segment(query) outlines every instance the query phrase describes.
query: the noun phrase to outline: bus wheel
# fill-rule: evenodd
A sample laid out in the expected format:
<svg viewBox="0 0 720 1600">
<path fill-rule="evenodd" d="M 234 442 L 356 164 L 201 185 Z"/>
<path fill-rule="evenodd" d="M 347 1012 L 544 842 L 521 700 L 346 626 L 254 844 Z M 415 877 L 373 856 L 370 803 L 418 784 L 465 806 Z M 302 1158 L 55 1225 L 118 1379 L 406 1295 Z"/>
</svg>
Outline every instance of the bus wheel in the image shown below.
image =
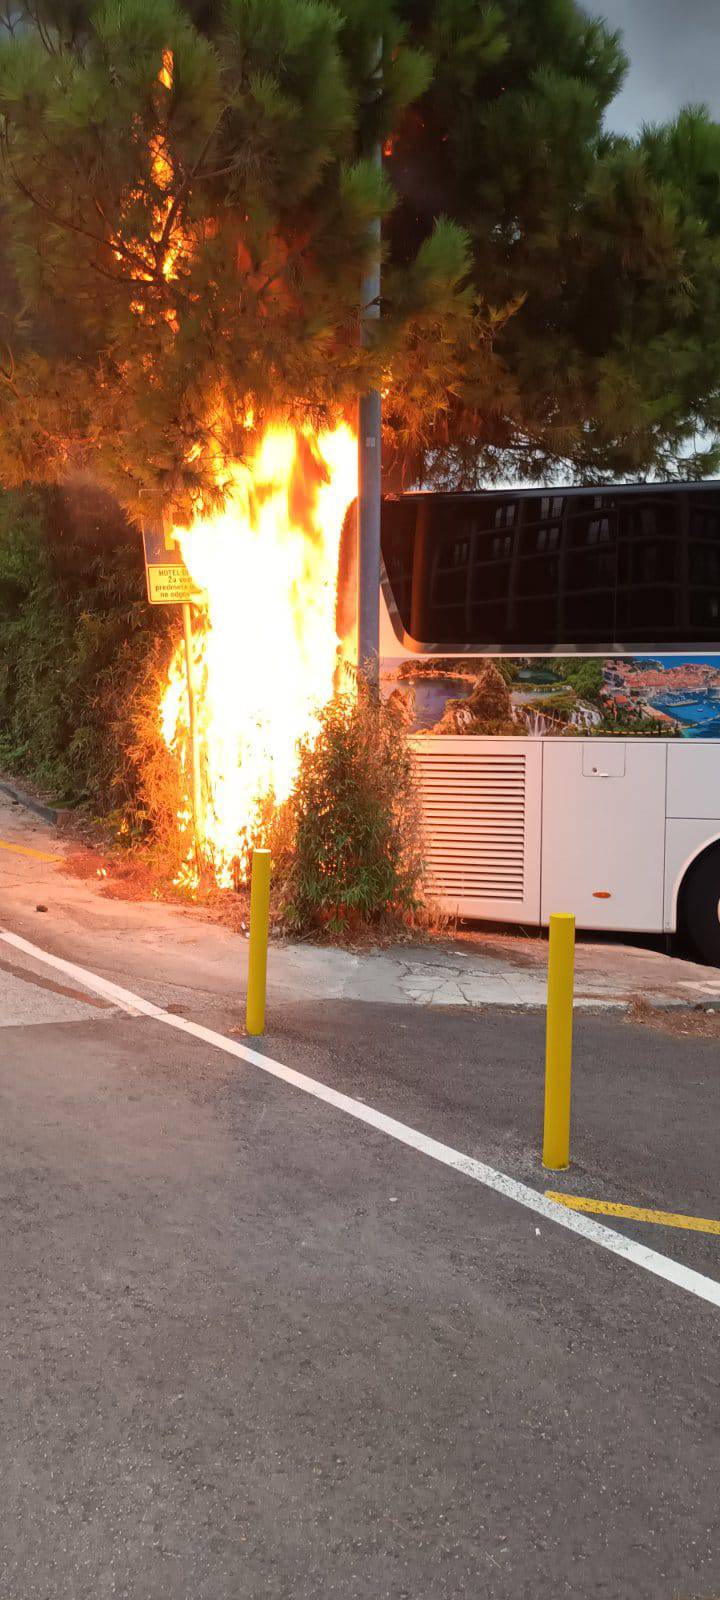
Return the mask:
<svg viewBox="0 0 720 1600">
<path fill-rule="evenodd" d="M 680 930 L 687 938 L 696 957 L 706 964 L 720 966 L 720 846 L 716 845 L 706 851 L 689 869 L 680 890 L 678 925 Z"/>
</svg>

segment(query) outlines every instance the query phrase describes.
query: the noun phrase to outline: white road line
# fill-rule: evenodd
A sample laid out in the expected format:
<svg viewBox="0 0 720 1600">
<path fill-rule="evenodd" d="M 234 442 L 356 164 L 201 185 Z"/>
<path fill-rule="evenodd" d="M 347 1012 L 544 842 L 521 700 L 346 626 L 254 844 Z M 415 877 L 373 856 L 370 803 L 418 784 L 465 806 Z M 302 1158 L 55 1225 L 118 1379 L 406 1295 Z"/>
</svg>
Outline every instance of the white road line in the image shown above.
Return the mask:
<svg viewBox="0 0 720 1600">
<path fill-rule="evenodd" d="M 159 1008 L 152 1007 L 150 1003 L 120 988 L 113 983 L 75 964 L 57 957 L 8 930 L 0 928 L 0 940 L 40 962 L 72 977 L 90 991 L 106 999 L 132 1016 L 147 1015 L 150 1010 L 161 1015 Z"/>
<path fill-rule="evenodd" d="M 528 1186 L 478 1160 L 460 1152 L 367 1105 L 211 1029 L 168 1012 L 149 1001 L 73 963 L 53 955 L 5 929 L 0 929 L 0 940 L 69 976 L 134 1015 L 143 1015 L 235 1057 L 337 1109 L 393 1139 L 478 1182 L 528 1210 L 713 1305 L 720 1308 L 720 1283 L 646 1246 L 617 1233 L 582 1213 L 571 1211 Z"/>
</svg>

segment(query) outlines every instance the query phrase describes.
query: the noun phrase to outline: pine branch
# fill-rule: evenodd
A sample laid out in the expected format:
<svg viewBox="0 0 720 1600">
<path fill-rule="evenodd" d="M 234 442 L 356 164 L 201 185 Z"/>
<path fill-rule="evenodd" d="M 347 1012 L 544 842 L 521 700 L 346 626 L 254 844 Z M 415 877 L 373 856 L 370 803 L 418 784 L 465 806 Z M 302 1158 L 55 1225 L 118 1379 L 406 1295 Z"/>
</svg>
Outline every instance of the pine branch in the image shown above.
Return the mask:
<svg viewBox="0 0 720 1600">
<path fill-rule="evenodd" d="M 198 173 L 215 137 L 221 126 L 227 108 L 223 107 L 214 126 L 208 133 L 194 166 L 182 180 L 169 209 L 160 238 L 156 246 L 156 258 L 160 267 L 172 236 L 172 230 L 182 203 L 189 191 L 192 182 L 196 180 Z"/>
<path fill-rule="evenodd" d="M 54 46 L 46 29 L 37 9 L 26 3 L 25 10 L 26 19 L 32 22 L 37 32 L 39 38 L 47 53 L 53 56 L 57 55 L 58 51 Z"/>
<path fill-rule="evenodd" d="M 12 180 L 20 193 L 43 213 L 56 227 L 82 237 L 101 248 L 115 252 L 128 262 L 133 271 L 133 279 L 135 283 L 164 281 L 161 273 L 148 275 L 147 262 L 135 255 L 119 240 L 112 237 L 106 238 L 93 232 L 56 211 L 49 202 L 32 191 L 20 177 L 13 165 L 9 162 Z"/>
</svg>

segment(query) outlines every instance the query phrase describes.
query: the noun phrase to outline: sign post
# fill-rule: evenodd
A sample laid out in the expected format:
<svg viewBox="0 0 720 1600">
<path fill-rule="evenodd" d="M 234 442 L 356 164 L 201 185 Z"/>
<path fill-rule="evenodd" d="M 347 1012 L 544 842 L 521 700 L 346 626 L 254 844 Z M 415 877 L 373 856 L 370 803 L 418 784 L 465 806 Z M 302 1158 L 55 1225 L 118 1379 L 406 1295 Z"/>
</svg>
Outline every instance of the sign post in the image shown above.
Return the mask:
<svg viewBox="0 0 720 1600">
<path fill-rule="evenodd" d="M 202 788 L 200 754 L 197 727 L 193 656 L 193 641 L 190 602 L 202 599 L 203 593 L 196 585 L 183 559 L 176 541 L 171 532 L 159 533 L 153 530 L 143 529 L 143 537 L 148 600 L 152 604 L 178 604 L 182 605 L 188 704 L 188 722 L 191 762 L 193 825 L 196 866 L 199 880 L 203 874 L 202 841 Z"/>
<path fill-rule="evenodd" d="M 197 731 L 196 708 L 193 661 L 192 622 L 189 602 L 182 605 L 186 666 L 188 705 L 188 721 L 192 768 L 192 787 L 195 854 L 198 879 L 203 876 L 203 862 L 201 845 L 202 823 L 202 793 L 200 753 Z"/>
</svg>

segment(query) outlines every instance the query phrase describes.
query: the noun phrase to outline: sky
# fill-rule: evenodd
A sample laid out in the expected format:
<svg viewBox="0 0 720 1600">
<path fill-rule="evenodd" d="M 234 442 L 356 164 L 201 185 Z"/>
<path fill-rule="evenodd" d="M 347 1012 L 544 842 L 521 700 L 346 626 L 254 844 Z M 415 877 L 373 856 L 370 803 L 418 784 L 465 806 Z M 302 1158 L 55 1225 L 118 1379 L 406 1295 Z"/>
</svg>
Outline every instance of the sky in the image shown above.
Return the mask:
<svg viewBox="0 0 720 1600">
<path fill-rule="evenodd" d="M 630 59 L 630 69 L 623 90 L 610 107 L 607 122 L 616 132 L 634 133 L 643 121 L 667 120 L 685 103 L 702 101 L 709 105 L 712 114 L 720 120 L 720 0 L 584 0 L 585 9 L 592 14 L 604 16 L 611 26 L 622 30 L 625 50 Z"/>
</svg>

